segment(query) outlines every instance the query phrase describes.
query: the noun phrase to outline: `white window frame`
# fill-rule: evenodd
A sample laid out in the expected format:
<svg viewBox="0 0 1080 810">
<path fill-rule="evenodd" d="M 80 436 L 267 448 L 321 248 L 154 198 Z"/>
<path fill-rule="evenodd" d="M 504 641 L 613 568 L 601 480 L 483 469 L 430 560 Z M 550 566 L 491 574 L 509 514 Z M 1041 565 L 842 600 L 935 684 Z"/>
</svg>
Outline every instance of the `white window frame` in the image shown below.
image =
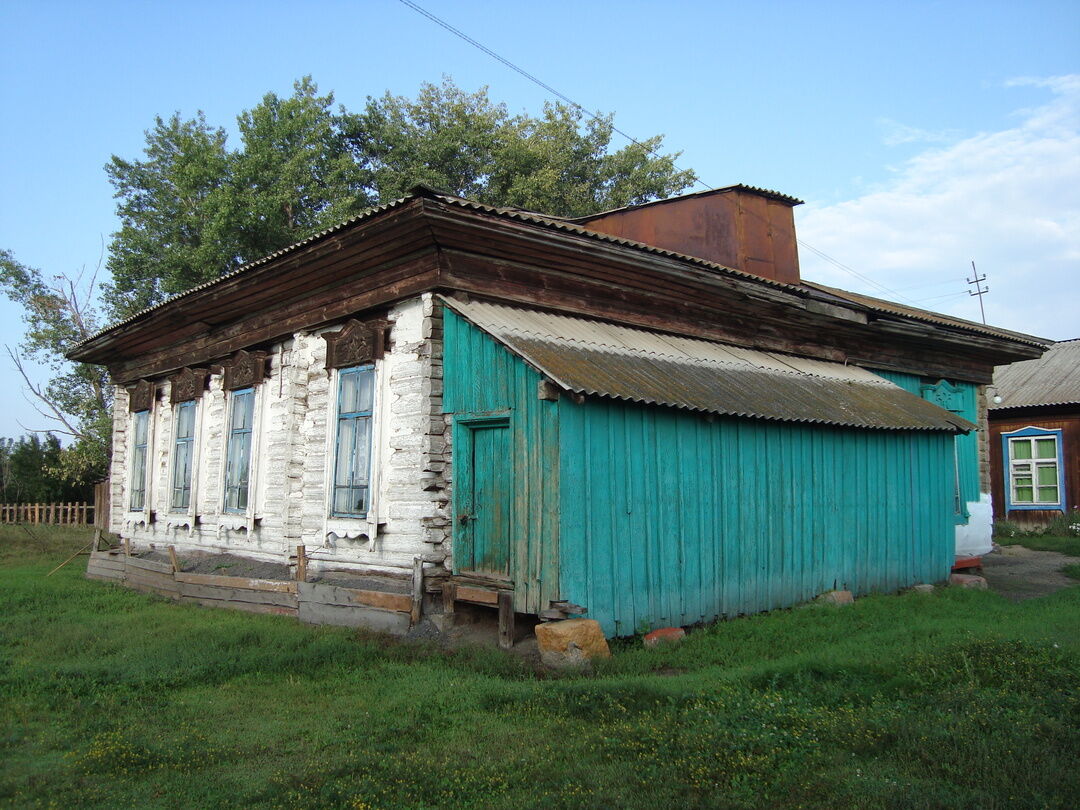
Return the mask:
<svg viewBox="0 0 1080 810">
<path fill-rule="evenodd" d="M 355 366 L 332 370 L 329 379 L 328 401 L 325 443 L 325 466 L 324 486 L 326 494 L 324 526 L 324 536 L 331 545 L 339 539 L 367 538 L 368 551 L 375 551 L 378 532 L 383 521 L 380 515 L 381 499 L 380 494 L 385 422 L 389 415 L 383 412 L 382 403 L 388 401 L 384 387 L 388 384 L 384 358 Z M 340 402 L 340 373 L 366 367 L 372 369 L 373 387 L 371 411 L 371 428 L 367 511 L 365 515 L 344 516 L 333 514 L 333 503 L 335 482 L 337 437 Z"/>
<path fill-rule="evenodd" d="M 223 388 L 224 406 L 224 423 L 221 430 L 220 451 L 220 472 L 217 484 L 217 499 L 219 511 L 218 529 L 242 530 L 251 533 L 260 514 L 258 501 L 261 493 L 260 485 L 261 477 L 260 471 L 261 447 L 266 431 L 262 422 L 264 410 L 263 399 L 266 379 L 257 385 L 232 391 Z M 251 441 L 250 445 L 247 505 L 245 511 L 228 510 L 226 493 L 229 438 L 234 394 L 250 390 L 253 396 Z"/>
<path fill-rule="evenodd" d="M 172 425 L 170 445 L 168 475 L 168 512 L 172 515 L 193 515 L 197 498 L 197 460 L 199 453 L 199 423 L 202 410 L 197 399 L 193 399 L 175 403 L 172 409 Z M 179 414 L 180 410 L 186 407 L 193 407 L 192 434 L 190 438 L 190 479 L 188 483 L 189 498 L 187 506 L 177 507 L 174 502 L 178 436 Z"/>
<path fill-rule="evenodd" d="M 225 438 L 225 449 L 223 459 L 223 493 L 222 512 L 234 515 L 246 515 L 251 512 L 256 491 L 255 480 L 255 470 L 256 444 L 258 440 L 257 403 L 257 387 L 248 387 L 227 392 L 226 415 L 224 430 Z M 247 454 L 247 484 L 244 508 L 233 507 L 229 505 L 229 470 L 231 459 L 231 441 L 235 432 L 232 426 L 237 400 L 240 395 L 250 395 L 251 408 Z"/>
<path fill-rule="evenodd" d="M 1049 510 L 1064 511 L 1064 498 L 1063 430 L 1028 426 L 1017 430 L 1002 433 L 1002 445 L 1006 510 Z M 1056 479 L 1057 499 L 1053 501 L 1039 500 L 1038 470 L 1052 465 L 1056 468 Z M 1031 479 L 1032 501 L 1016 501 L 1017 484 L 1016 479 L 1022 473 Z M 1035 442 L 1039 440 L 1054 440 L 1054 457 L 1036 458 Z M 1014 458 L 1014 447 L 1023 442 L 1031 444 L 1031 457 L 1024 459 Z"/>
</svg>

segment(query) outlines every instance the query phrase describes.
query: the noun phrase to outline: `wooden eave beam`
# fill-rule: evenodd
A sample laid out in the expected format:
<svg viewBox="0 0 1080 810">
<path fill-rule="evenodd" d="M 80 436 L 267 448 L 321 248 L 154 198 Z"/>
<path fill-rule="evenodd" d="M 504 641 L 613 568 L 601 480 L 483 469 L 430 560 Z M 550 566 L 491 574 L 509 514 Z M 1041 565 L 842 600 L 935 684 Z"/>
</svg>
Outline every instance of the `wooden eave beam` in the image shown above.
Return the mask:
<svg viewBox="0 0 1080 810">
<path fill-rule="evenodd" d="M 421 200 L 417 199 L 402 207 L 269 260 L 259 266 L 182 297 L 101 335 L 72 354 L 72 359 L 94 363 L 115 363 L 117 355 L 128 358 L 165 344 L 197 336 L 206 330 L 204 324 L 218 325 L 236 318 L 229 316 L 239 309 L 249 311 L 275 301 L 290 299 L 312 278 L 328 268 L 334 272 L 346 272 L 351 265 L 374 260 L 363 255 L 369 243 L 379 244 L 380 238 L 391 246 L 379 258 L 383 261 L 392 261 L 394 254 L 403 255 L 416 252 L 422 242 L 430 240 L 430 231 L 423 226 Z"/>
</svg>

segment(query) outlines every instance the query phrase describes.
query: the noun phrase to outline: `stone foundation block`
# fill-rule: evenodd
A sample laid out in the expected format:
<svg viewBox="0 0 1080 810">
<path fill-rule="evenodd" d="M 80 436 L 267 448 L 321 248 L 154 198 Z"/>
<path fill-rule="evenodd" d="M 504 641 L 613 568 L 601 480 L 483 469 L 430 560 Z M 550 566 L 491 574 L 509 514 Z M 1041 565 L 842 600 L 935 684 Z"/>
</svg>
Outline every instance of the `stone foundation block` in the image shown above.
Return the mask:
<svg viewBox="0 0 1080 810">
<path fill-rule="evenodd" d="M 827 604 L 842 605 L 848 605 L 853 604 L 854 600 L 852 592 L 847 590 L 835 590 L 820 595 L 816 598 L 816 602 Z"/>
<path fill-rule="evenodd" d="M 546 665 L 559 668 L 582 666 L 594 659 L 610 657 L 610 649 L 598 622 L 591 619 L 570 619 L 536 625 L 535 632 L 542 662 Z"/>
<path fill-rule="evenodd" d="M 953 574 L 949 576 L 949 584 L 952 585 L 972 589 L 988 589 L 988 584 L 985 578 L 977 575 Z"/>
</svg>

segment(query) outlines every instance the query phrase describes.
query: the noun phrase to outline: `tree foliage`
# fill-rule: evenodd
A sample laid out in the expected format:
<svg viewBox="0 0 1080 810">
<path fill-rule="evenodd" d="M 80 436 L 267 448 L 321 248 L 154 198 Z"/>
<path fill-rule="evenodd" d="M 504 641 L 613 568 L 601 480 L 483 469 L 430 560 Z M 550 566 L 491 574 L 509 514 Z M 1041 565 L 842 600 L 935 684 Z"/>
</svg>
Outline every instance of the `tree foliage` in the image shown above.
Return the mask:
<svg viewBox="0 0 1080 810">
<path fill-rule="evenodd" d="M 121 226 L 110 244 L 105 302 L 112 317 L 120 319 L 349 218 L 371 204 L 396 199 L 421 182 L 491 205 L 518 207 L 561 216 L 578 216 L 676 194 L 696 181 L 694 172 L 675 168 L 676 154 L 659 154 L 662 135 L 611 152 L 612 118 L 586 119 L 581 112 L 562 104 L 547 104 L 540 115 L 511 114 L 504 104 L 492 102 L 485 88 L 470 94 L 446 79 L 439 85 L 423 84 L 414 100 L 389 94 L 368 100 L 360 114 L 334 108 L 334 94 L 320 95 L 316 84 L 307 76 L 294 83 L 292 96 L 283 98 L 271 92 L 237 119 L 241 147 L 229 149 L 225 130 L 208 125 L 204 116 L 159 118 L 147 133 L 144 160 L 128 160 L 115 155 L 105 169 L 115 189 Z"/>
<path fill-rule="evenodd" d="M 20 437 L 17 441 L 10 438 L 0 438 L 0 503 L 45 503 L 87 501 L 93 497 L 93 487 L 88 483 L 73 482 L 65 472 L 62 462 L 63 452 L 59 441 L 53 434 L 47 433 L 42 437 L 36 434 Z"/>
<path fill-rule="evenodd" d="M 100 324 L 96 309 L 91 305 L 96 275 L 89 278 L 60 276 L 46 279 L 39 270 L 22 265 L 8 250 L 0 250 L 0 289 L 11 300 L 22 305 L 26 331 L 22 343 L 16 348 L 7 347 L 8 355 L 21 377 L 43 420 L 53 426 L 53 431 L 70 437 L 71 442 L 55 461 L 70 480 L 82 482 L 98 480 L 105 473 L 111 427 L 110 412 L 112 397 L 107 372 L 103 367 L 80 363 L 71 364 L 64 357 L 66 351 L 98 330 Z M 52 376 L 45 384 L 32 382 L 25 360 L 43 365 Z"/>
<path fill-rule="evenodd" d="M 370 169 L 378 198 L 383 202 L 402 196 L 412 184 L 423 182 L 468 198 L 496 206 L 516 207 L 559 216 L 578 216 L 670 196 L 690 186 L 696 179 L 695 173 L 675 167 L 678 154 L 658 154 L 663 138 L 659 135 L 610 153 L 613 125 L 611 116 L 587 120 L 581 111 L 560 103 L 546 104 L 540 116 L 511 115 L 504 104 L 492 103 L 485 88 L 469 94 L 445 78 L 441 85 L 423 84 L 415 101 L 388 93 L 379 99 L 369 98 L 364 112 L 348 117 L 347 133 L 357 161 Z"/>
</svg>

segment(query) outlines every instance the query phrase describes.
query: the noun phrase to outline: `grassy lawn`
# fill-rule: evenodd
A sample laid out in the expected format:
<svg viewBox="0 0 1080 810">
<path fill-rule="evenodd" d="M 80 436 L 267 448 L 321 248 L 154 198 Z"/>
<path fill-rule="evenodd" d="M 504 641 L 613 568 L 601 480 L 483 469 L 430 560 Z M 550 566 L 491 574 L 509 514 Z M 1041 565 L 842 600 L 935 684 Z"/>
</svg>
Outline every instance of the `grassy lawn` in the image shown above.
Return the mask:
<svg viewBox="0 0 1080 810">
<path fill-rule="evenodd" d="M 175 605 L 82 577 L 85 557 L 45 579 L 47 572 L 88 539 L 88 533 L 0 528 L 0 803 L 12 806 L 464 808 L 695 807 L 734 808 L 783 807 L 1076 807 L 1080 800 L 1080 587 L 1014 605 L 988 592 L 963 590 L 865 598 L 848 608 L 814 607 L 731 621 L 692 633 L 680 647 L 648 651 L 628 642 L 591 676 L 542 677 L 495 650 L 448 651 L 330 628 L 305 627 L 290 619 Z"/>
</svg>

